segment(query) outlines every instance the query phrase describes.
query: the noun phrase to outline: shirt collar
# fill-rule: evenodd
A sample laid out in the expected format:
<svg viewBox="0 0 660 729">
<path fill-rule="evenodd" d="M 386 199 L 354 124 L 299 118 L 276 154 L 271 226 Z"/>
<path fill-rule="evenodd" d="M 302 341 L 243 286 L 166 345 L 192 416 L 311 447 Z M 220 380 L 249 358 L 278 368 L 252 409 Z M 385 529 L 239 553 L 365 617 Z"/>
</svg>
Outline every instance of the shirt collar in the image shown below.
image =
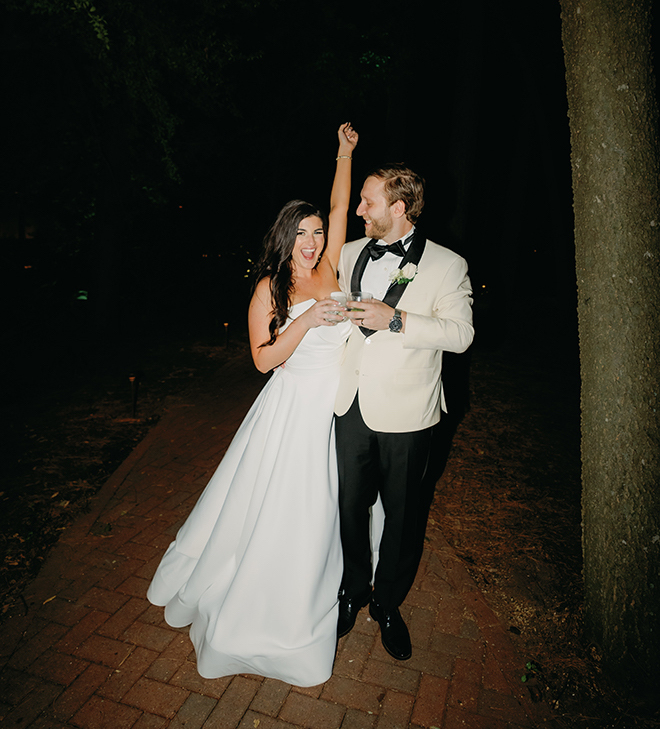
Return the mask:
<svg viewBox="0 0 660 729">
<path fill-rule="evenodd" d="M 402 238 L 398 240 L 402 240 L 402 244 L 405 250 L 407 251 L 409 247 L 416 229 L 414 225 Z M 378 240 L 377 243 L 379 245 L 389 245 L 382 240 Z"/>
</svg>

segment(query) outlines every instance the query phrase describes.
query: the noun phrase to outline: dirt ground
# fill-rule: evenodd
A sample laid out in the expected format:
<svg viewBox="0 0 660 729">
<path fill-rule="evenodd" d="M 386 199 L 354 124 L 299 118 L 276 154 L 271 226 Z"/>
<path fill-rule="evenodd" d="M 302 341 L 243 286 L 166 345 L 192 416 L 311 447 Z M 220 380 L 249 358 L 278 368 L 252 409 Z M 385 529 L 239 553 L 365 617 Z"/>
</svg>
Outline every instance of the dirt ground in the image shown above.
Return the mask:
<svg viewBox="0 0 660 729">
<path fill-rule="evenodd" d="M 583 642 L 581 626 L 581 583 L 579 437 L 579 385 L 576 354 L 564 352 L 561 361 L 536 352 L 516 353 L 474 347 L 468 355 L 446 361 L 448 387 L 455 385 L 454 412 L 464 415 L 440 436 L 452 435 L 451 449 L 432 504 L 430 518 L 437 522 L 529 662 L 520 672 L 533 697 L 545 699 L 556 713 L 559 726 L 597 729 L 660 726 L 660 715 L 643 717 L 627 698 L 615 695 L 600 673 L 597 648 Z M 246 342 L 239 337 L 227 345 L 219 340 L 145 346 L 128 370 L 124 363 L 110 362 L 95 375 L 83 372 L 12 389 L 3 400 L 2 437 L 10 457 L 0 496 L 0 616 L 22 599 L 21 594 L 63 529 L 87 508 L 90 498 L 157 421 L 166 398 L 196 384 L 230 358 L 244 357 L 249 365 Z M 136 374 L 136 408 L 134 413 L 134 390 L 128 375 Z"/>
</svg>

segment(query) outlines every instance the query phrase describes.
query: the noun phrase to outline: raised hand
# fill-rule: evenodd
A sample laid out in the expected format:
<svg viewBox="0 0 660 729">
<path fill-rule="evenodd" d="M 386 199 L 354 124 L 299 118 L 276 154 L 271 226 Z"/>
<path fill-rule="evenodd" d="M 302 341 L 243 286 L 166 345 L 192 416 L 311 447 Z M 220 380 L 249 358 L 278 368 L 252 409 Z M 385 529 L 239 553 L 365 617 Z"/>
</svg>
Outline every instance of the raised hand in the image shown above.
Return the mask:
<svg viewBox="0 0 660 729">
<path fill-rule="evenodd" d="M 355 148 L 358 142 L 359 136 L 357 132 L 356 132 L 348 121 L 340 126 L 338 131 L 339 143 L 339 155 L 343 154 L 350 155 Z"/>
</svg>

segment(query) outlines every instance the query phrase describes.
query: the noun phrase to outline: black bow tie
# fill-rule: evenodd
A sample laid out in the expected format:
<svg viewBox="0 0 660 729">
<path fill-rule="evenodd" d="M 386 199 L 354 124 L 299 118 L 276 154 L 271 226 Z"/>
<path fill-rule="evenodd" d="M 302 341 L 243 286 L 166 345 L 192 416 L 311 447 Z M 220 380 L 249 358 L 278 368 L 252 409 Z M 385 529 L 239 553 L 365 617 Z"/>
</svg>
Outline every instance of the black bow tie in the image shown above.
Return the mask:
<svg viewBox="0 0 660 729">
<path fill-rule="evenodd" d="M 367 246 L 371 260 L 378 260 L 387 252 L 391 253 L 404 258 L 406 252 L 401 240 L 395 242 L 389 245 L 381 245 L 376 242 L 376 240 L 371 240 L 367 245 Z"/>
</svg>

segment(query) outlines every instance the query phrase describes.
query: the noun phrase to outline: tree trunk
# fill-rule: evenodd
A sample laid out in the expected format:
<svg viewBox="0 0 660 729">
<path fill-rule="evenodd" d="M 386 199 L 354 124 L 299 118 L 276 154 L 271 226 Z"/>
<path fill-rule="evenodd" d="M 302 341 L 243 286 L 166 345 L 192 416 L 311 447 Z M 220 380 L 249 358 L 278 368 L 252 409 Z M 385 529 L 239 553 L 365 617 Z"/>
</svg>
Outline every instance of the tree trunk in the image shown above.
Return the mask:
<svg viewBox="0 0 660 729">
<path fill-rule="evenodd" d="M 651 0 L 561 0 L 563 37 L 571 134 L 582 395 L 583 539 L 586 635 L 601 648 L 604 666 L 623 688 L 657 694 L 657 660 L 660 631 L 660 444 L 658 414 L 660 361 L 658 328 L 660 309 L 659 241 L 660 237 L 658 119 L 651 54 Z"/>
</svg>

